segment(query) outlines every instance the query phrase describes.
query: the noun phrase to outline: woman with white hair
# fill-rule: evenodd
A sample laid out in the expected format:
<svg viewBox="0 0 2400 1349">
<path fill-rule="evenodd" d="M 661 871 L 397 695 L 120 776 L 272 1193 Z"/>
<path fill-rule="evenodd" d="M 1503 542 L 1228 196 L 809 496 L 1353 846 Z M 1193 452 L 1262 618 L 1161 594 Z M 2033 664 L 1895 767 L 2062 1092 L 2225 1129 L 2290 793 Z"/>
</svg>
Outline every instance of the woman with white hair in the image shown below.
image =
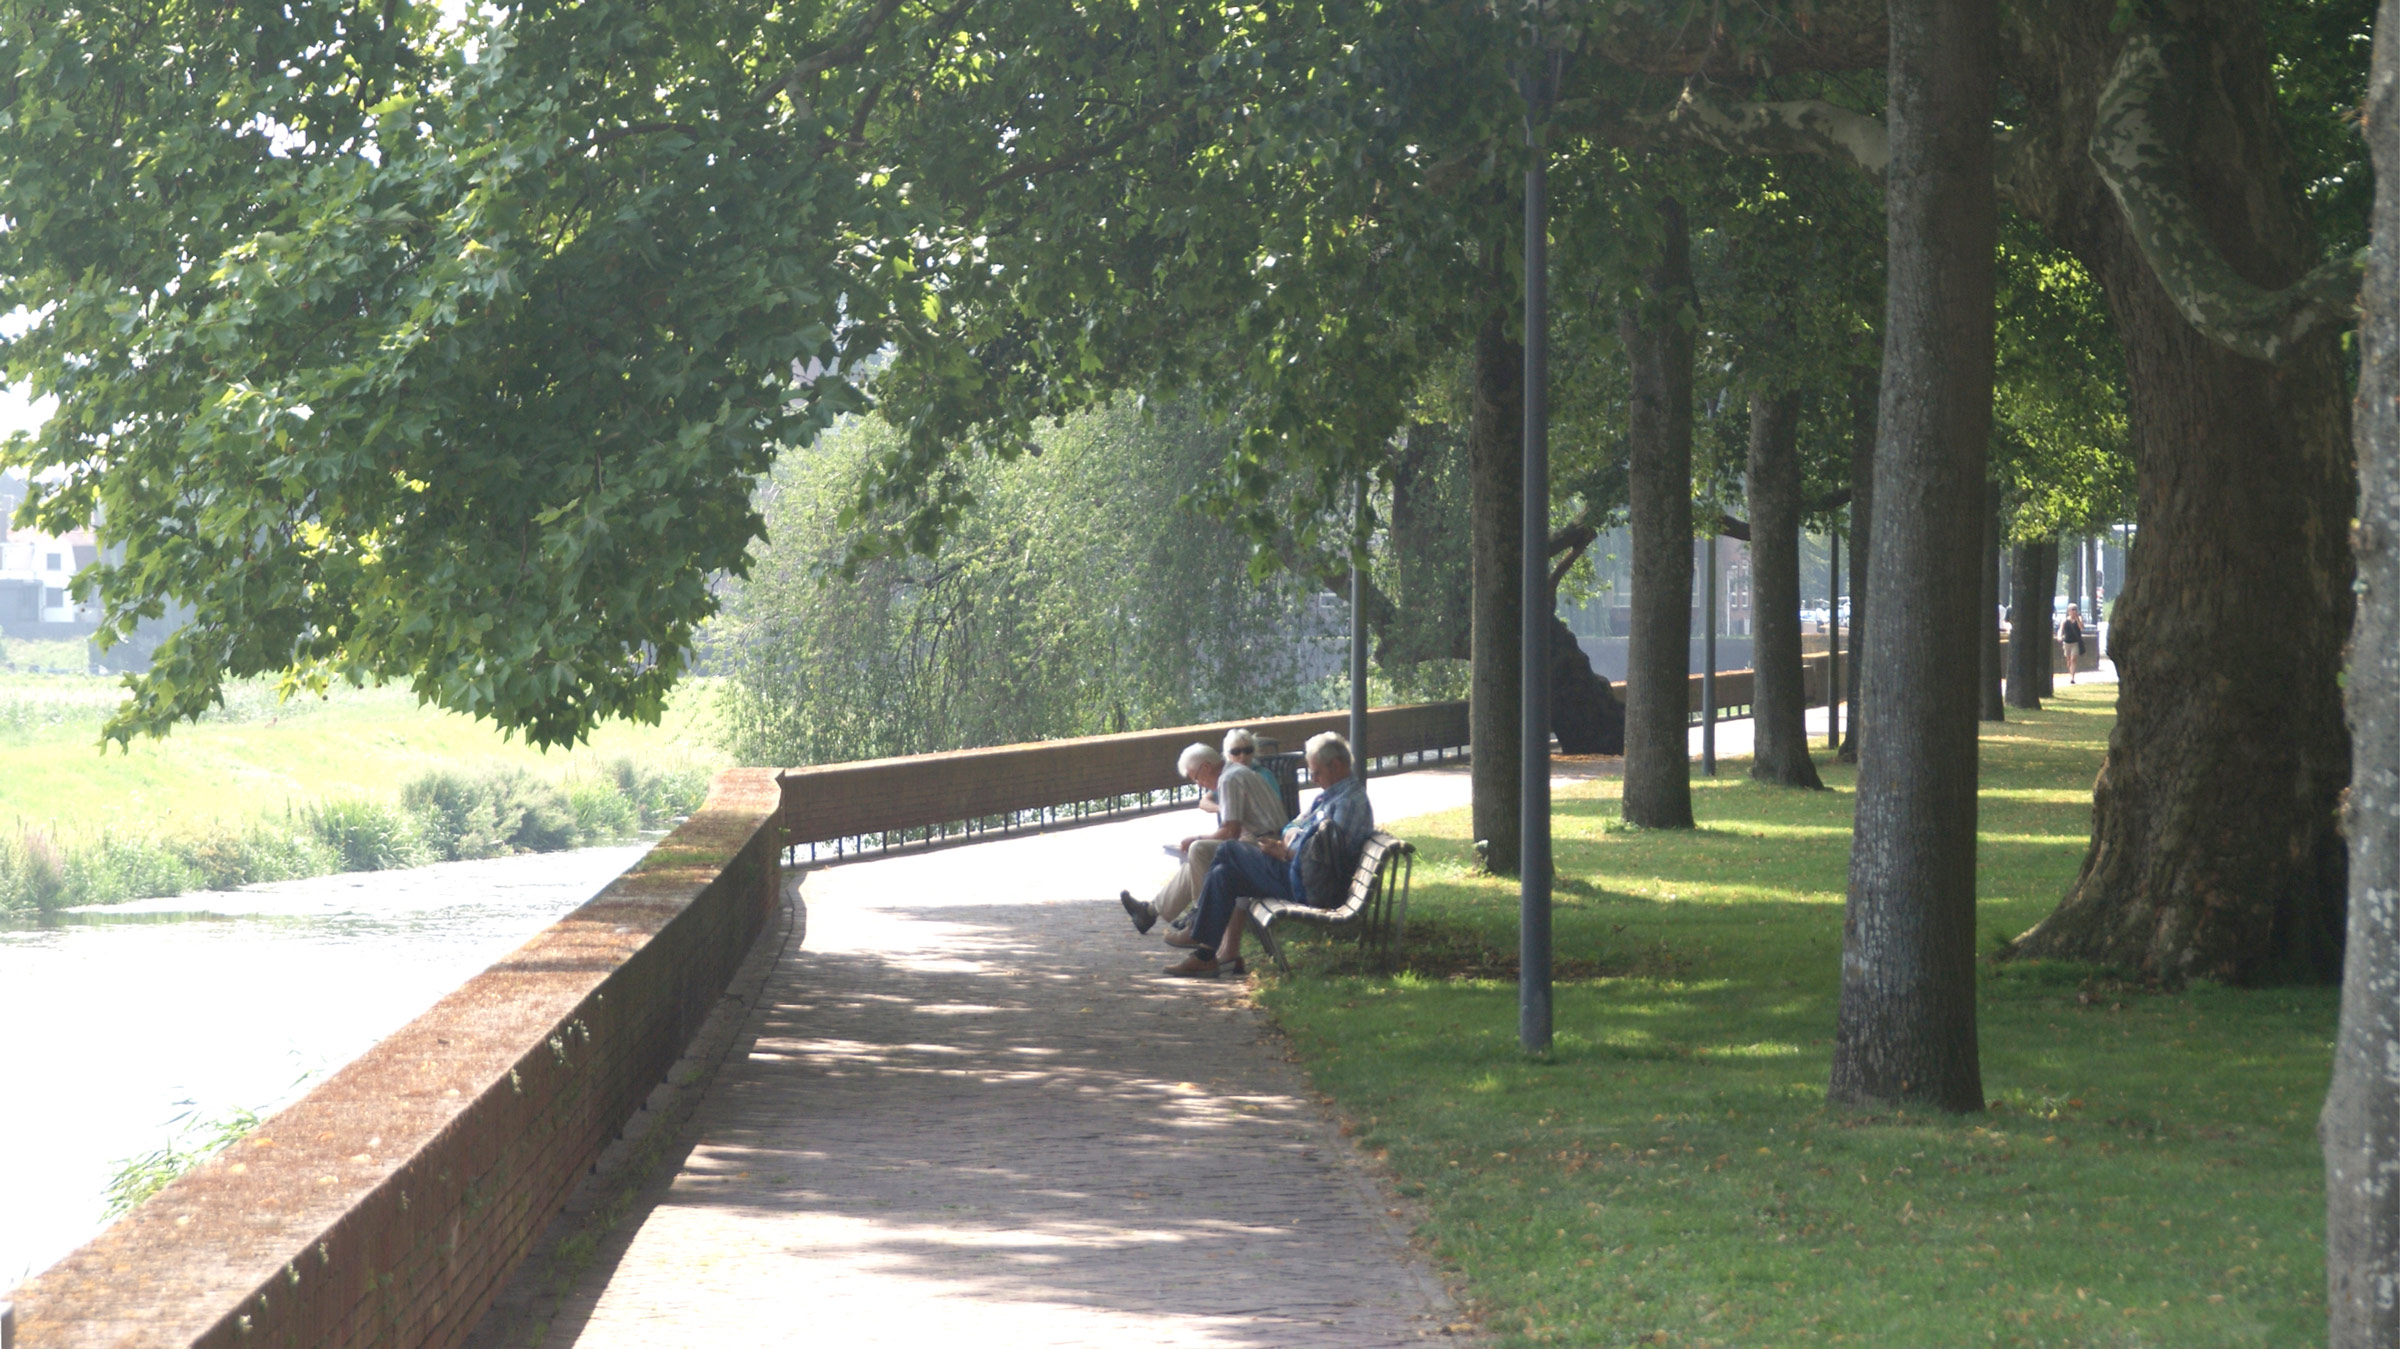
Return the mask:
<svg viewBox="0 0 2400 1349">
<path fill-rule="evenodd" d="M 1202 788 L 1204 805 L 1212 802 L 1220 824 L 1212 833 L 1184 838 L 1174 847 L 1183 862 L 1151 901 L 1137 900 L 1130 891 L 1120 891 L 1120 901 L 1139 933 L 1146 934 L 1161 918 L 1171 921 L 1195 900 L 1221 841 L 1276 836 L 1287 818 L 1276 786 L 1250 766 L 1256 750 L 1255 737 L 1244 727 L 1227 733 L 1224 752 L 1195 741 L 1178 756 L 1178 773 Z"/>
</svg>

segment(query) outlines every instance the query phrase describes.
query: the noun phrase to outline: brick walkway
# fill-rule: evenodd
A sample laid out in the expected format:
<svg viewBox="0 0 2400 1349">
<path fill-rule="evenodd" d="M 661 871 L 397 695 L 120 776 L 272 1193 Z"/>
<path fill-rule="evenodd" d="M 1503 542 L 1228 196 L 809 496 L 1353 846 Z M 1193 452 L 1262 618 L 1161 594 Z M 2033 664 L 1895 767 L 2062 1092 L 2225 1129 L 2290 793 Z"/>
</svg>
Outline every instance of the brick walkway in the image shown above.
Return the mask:
<svg viewBox="0 0 2400 1349">
<path fill-rule="evenodd" d="M 805 882 L 806 934 L 781 959 L 745 1033 L 755 1040 L 728 1062 L 693 1119 L 691 1152 L 642 1218 L 621 1231 L 565 1302 L 544 1344 L 602 1349 L 672 1346 L 1382 1346 L 1438 1337 L 1455 1313 L 1355 1152 L 1330 1125 L 1237 984 L 1163 978 L 1169 950 L 1136 937 L 1109 895 L 1164 878 L 1160 843 L 1190 831 L 1196 816 L 1179 813 L 814 871 Z M 1451 769 L 1377 781 L 1371 789 L 1384 819 L 1465 803 L 1465 773 Z"/>
</svg>

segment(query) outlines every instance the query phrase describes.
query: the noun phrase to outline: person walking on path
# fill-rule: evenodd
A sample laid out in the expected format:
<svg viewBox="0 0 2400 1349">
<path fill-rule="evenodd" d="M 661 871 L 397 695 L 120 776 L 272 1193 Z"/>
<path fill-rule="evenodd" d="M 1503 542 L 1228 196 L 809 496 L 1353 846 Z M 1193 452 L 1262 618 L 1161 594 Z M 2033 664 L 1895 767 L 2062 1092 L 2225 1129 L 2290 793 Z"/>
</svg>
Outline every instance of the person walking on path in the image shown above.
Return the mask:
<svg viewBox="0 0 2400 1349">
<path fill-rule="evenodd" d="M 2085 652 L 2085 636 L 2078 607 L 2070 603 L 2058 631 L 2060 646 L 2066 657 L 2070 684 L 2075 682 L 2081 658 Z"/>
<path fill-rule="evenodd" d="M 1160 919 L 1171 921 L 1193 902 L 1222 842 L 1275 836 L 1285 823 L 1286 815 L 1276 786 L 1250 765 L 1256 754 L 1255 736 L 1247 728 L 1228 731 L 1223 752 L 1197 742 L 1185 748 L 1178 760 L 1178 773 L 1202 788 L 1205 803 L 1213 798 L 1219 826 L 1211 833 L 1183 838 L 1174 848 L 1182 863 L 1150 901 L 1137 900 L 1130 891 L 1120 891 L 1119 901 L 1131 919 L 1138 934 L 1146 934 Z"/>
<path fill-rule="evenodd" d="M 1238 901 L 1251 898 L 1302 899 L 1307 893 L 1301 860 L 1318 830 L 1333 830 L 1338 853 L 1354 862 L 1374 827 L 1373 809 L 1360 778 L 1355 775 L 1347 740 L 1328 731 L 1309 740 L 1305 757 L 1313 784 L 1322 789 L 1308 810 L 1283 830 L 1280 837 L 1252 843 L 1234 842 L 1221 845 L 1201 890 L 1200 905 L 1191 935 L 1199 947 L 1165 973 L 1186 977 L 1214 977 L 1221 973 L 1246 973 L 1240 954 L 1244 923 L 1235 911 Z"/>
</svg>

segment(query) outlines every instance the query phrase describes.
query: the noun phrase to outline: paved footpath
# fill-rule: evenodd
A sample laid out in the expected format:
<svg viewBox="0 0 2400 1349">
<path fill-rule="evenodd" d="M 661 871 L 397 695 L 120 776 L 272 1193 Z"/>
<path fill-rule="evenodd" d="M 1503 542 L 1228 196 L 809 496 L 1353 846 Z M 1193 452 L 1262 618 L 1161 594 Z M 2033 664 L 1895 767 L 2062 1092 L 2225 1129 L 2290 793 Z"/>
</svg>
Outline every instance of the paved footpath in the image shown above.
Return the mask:
<svg viewBox="0 0 2400 1349">
<path fill-rule="evenodd" d="M 1240 981 L 1177 981 L 1159 973 L 1173 954 L 1153 937 L 1138 940 L 1112 895 L 1157 884 L 1171 868 L 1158 845 L 1194 831 L 1197 814 L 1182 812 L 815 870 L 804 883 L 805 937 L 784 951 L 744 1035 L 692 1119 L 690 1153 L 635 1228 L 611 1243 L 565 1302 L 544 1344 L 602 1349 L 674 1346 L 1387 1346 L 1437 1338 L 1457 1315 L 1356 1152 L 1329 1123 L 1271 1029 L 1242 1002 Z M 1465 804 L 1465 772 L 1448 768 L 1375 781 L 1370 789 L 1384 820 Z"/>
</svg>

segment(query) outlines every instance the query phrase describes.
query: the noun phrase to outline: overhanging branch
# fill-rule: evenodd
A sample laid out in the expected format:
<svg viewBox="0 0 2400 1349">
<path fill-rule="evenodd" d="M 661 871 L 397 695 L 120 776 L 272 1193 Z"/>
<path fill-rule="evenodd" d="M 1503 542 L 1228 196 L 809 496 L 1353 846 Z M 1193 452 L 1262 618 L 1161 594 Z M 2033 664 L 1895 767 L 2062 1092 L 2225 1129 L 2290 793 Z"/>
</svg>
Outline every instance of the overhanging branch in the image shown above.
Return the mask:
<svg viewBox="0 0 2400 1349">
<path fill-rule="evenodd" d="M 1881 181 L 1890 163 L 1889 131 L 1879 118 L 1818 100 L 1717 104 L 1694 86 L 1687 86 L 1661 126 L 1669 135 L 1735 155 L 1765 155 L 1808 153 L 1847 161 Z"/>
<path fill-rule="evenodd" d="M 2365 254 L 2327 262 L 2281 290 L 2257 285 L 2238 275 L 2203 229 L 2175 135 L 2169 78 L 2169 39 L 2148 32 L 2135 34 L 2125 47 L 2102 94 L 2087 153 L 2113 195 L 2143 256 L 2180 312 L 2204 336 L 2240 354 L 2268 362 L 2280 361 L 2312 336 L 2353 322 Z"/>
</svg>

